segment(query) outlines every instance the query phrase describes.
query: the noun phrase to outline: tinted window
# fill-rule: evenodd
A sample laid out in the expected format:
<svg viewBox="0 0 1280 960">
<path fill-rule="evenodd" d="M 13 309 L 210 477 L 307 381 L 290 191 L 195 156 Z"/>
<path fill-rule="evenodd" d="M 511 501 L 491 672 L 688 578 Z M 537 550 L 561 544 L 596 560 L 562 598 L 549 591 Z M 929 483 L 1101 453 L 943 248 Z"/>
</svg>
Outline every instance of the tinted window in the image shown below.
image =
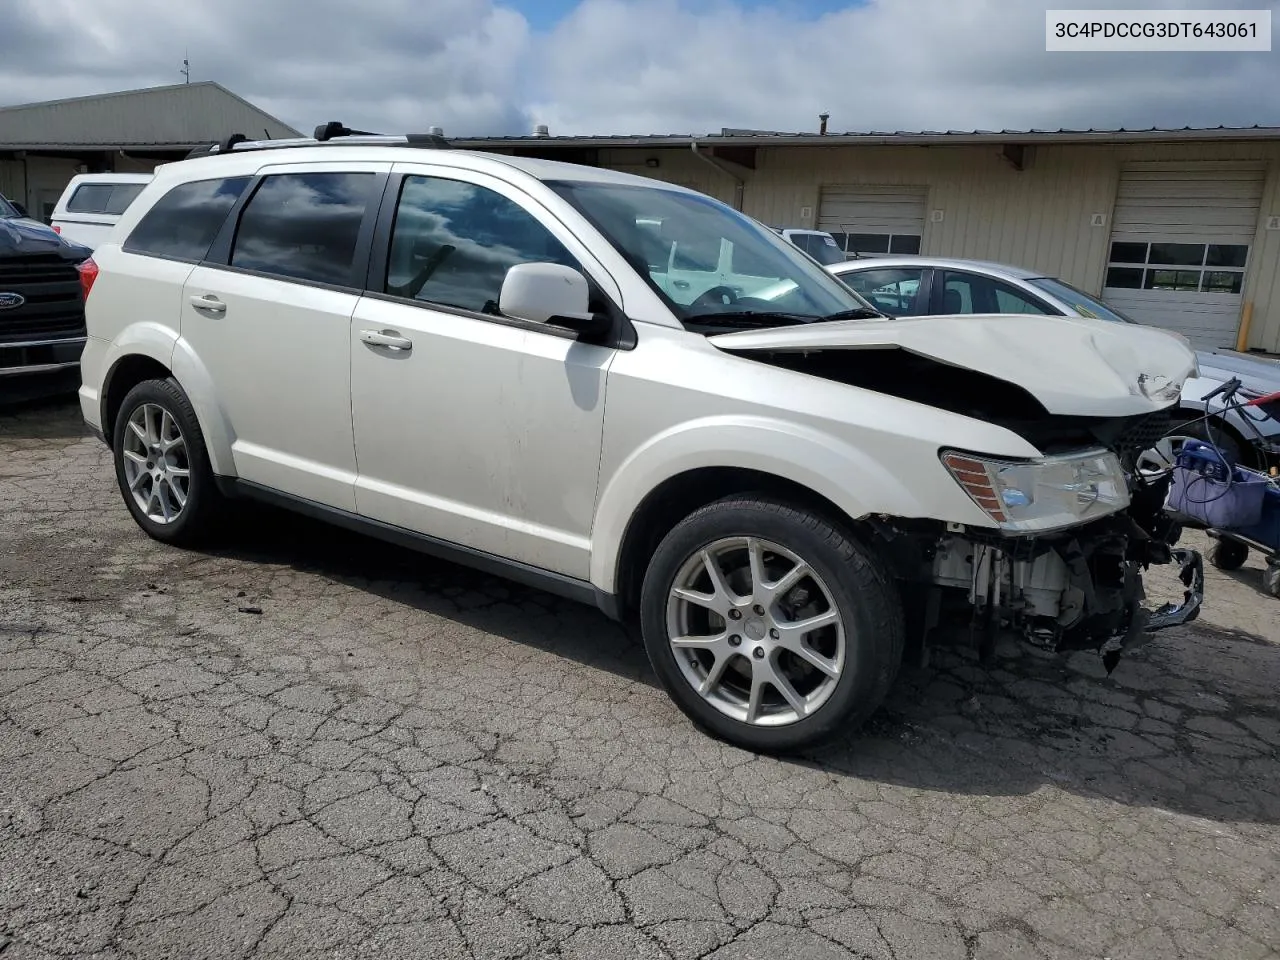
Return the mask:
<svg viewBox="0 0 1280 960">
<path fill-rule="evenodd" d="M 917 235 L 894 235 L 891 240 L 890 247 L 890 252 L 894 254 L 911 255 L 920 254 L 921 237 Z"/>
<path fill-rule="evenodd" d="M 111 215 L 121 215 L 144 188 L 146 184 L 134 183 L 132 184 L 85 184 L 77 188 L 67 203 L 67 213 L 89 213 Z"/>
<path fill-rule="evenodd" d="M 183 260 L 198 261 L 204 258 L 231 209 L 249 182 L 249 177 L 199 181 L 176 186 L 161 198 L 141 219 L 123 245 L 124 250 L 134 253 L 162 256 Z"/>
<path fill-rule="evenodd" d="M 67 211 L 79 213 L 100 213 L 104 211 L 111 195 L 112 189 L 111 185 L 105 184 L 88 184 L 79 186 L 67 203 Z"/>
<path fill-rule="evenodd" d="M 373 173 L 308 173 L 267 176 L 244 209 L 237 230 L 230 261 L 233 266 L 288 278 L 345 286 L 353 284 L 352 270 L 358 235 L 376 178 Z"/>
<path fill-rule="evenodd" d="M 975 305 L 978 298 L 975 287 L 980 279 L 974 275 L 958 273 L 944 273 L 942 313 L 947 314 L 964 314 L 980 312 Z"/>
<path fill-rule="evenodd" d="M 1021 293 L 1008 285 L 993 280 L 992 285 L 994 296 L 994 312 L 1004 314 L 1046 314 L 1050 312 L 1041 302 Z"/>
<path fill-rule="evenodd" d="M 580 269 L 579 264 L 545 227 L 516 203 L 487 188 L 452 180 L 430 177 L 408 177 L 404 182 L 394 224 L 386 284 L 387 293 L 482 312 L 495 313 L 503 282 L 510 266 L 528 262 L 552 262 Z"/>
<path fill-rule="evenodd" d="M 890 268 L 886 267 L 845 273 L 839 276 L 842 280 L 880 310 L 893 316 L 912 315 L 926 311 L 918 309 L 917 300 L 922 273 L 921 268 Z"/>
</svg>

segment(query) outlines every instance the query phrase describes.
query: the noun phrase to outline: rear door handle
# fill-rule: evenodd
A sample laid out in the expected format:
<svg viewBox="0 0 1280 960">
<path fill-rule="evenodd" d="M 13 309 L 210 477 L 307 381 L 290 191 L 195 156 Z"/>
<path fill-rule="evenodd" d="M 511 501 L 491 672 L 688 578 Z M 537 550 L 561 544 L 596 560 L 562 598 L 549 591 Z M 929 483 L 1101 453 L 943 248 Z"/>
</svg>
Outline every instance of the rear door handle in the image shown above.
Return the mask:
<svg viewBox="0 0 1280 960">
<path fill-rule="evenodd" d="M 226 304 L 222 302 L 215 296 L 211 294 L 201 296 L 194 296 L 190 297 L 189 302 L 194 308 L 213 314 L 225 314 L 226 310 Z"/>
<path fill-rule="evenodd" d="M 390 331 L 360 330 L 360 338 L 364 343 L 374 346 L 383 347 L 398 351 L 410 351 L 413 345 L 411 340 Z"/>
</svg>

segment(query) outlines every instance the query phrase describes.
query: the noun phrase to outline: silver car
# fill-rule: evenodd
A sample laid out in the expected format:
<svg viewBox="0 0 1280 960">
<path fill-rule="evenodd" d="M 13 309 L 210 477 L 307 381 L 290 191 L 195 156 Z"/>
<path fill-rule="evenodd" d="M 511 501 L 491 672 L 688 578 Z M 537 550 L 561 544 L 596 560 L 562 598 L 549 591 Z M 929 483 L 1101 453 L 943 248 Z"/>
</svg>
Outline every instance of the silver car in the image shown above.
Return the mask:
<svg viewBox="0 0 1280 960">
<path fill-rule="evenodd" d="M 894 316 L 1011 313 L 1090 317 L 1124 323 L 1136 323 L 1108 304 L 1060 279 L 1010 265 L 975 260 L 908 256 L 889 256 L 841 262 L 827 268 L 884 313 Z M 1235 376 L 1242 380 L 1241 399 L 1254 399 L 1280 391 L 1280 362 L 1237 354 L 1196 351 L 1200 375 L 1185 382 L 1180 406 L 1188 421 L 1177 426 L 1172 443 L 1164 443 L 1151 455 L 1167 459 L 1176 447 L 1177 437 L 1192 436 L 1212 440 L 1229 456 L 1260 467 L 1280 456 L 1280 400 L 1245 408 L 1224 409 L 1220 400 L 1203 401 L 1203 397 Z"/>
</svg>

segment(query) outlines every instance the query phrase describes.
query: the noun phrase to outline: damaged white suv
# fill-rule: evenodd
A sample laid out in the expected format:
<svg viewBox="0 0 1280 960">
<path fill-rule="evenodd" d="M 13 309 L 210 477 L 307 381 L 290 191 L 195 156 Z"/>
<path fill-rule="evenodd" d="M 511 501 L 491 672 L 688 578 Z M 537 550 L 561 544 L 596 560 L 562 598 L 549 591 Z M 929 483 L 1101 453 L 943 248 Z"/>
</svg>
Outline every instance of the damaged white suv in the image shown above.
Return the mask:
<svg viewBox="0 0 1280 960">
<path fill-rule="evenodd" d="M 1159 331 L 1083 319 L 1007 316 L 887 319 L 768 227 L 692 191 L 606 170 L 444 149 L 431 138 L 369 138 L 330 124 L 307 142 L 228 142 L 160 170 L 86 268 L 88 335 L 80 394 L 85 418 L 112 446 L 123 500 L 148 535 L 182 545 L 211 533 L 228 498 L 255 497 L 597 604 L 613 617 L 638 620 L 655 672 L 681 709 L 706 730 L 756 751 L 794 751 L 852 727 L 877 709 L 904 658 L 917 659 L 942 626 L 965 623 L 984 648 L 1004 630 L 1051 649 L 1099 648 L 1108 659 L 1152 629 L 1193 619 L 1200 604 L 1199 556 L 1171 549 L 1164 480 L 1137 475 L 1134 457 L 1165 430 L 1164 417 L 1196 363 L 1190 349 Z M 1141 606 L 1144 567 L 1180 562 L 1187 595 L 1153 614 Z"/>
</svg>

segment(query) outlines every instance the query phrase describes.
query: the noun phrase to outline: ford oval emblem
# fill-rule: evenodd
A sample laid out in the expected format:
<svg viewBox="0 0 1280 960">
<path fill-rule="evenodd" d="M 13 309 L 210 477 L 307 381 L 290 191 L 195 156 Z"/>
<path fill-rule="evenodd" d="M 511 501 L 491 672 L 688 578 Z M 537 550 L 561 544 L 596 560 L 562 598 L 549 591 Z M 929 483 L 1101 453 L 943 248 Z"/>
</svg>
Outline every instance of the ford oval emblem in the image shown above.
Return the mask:
<svg viewBox="0 0 1280 960">
<path fill-rule="evenodd" d="M 22 306 L 26 302 L 24 297 L 19 294 L 11 292 L 0 292 L 0 310 L 6 310 L 15 309 Z"/>
</svg>

